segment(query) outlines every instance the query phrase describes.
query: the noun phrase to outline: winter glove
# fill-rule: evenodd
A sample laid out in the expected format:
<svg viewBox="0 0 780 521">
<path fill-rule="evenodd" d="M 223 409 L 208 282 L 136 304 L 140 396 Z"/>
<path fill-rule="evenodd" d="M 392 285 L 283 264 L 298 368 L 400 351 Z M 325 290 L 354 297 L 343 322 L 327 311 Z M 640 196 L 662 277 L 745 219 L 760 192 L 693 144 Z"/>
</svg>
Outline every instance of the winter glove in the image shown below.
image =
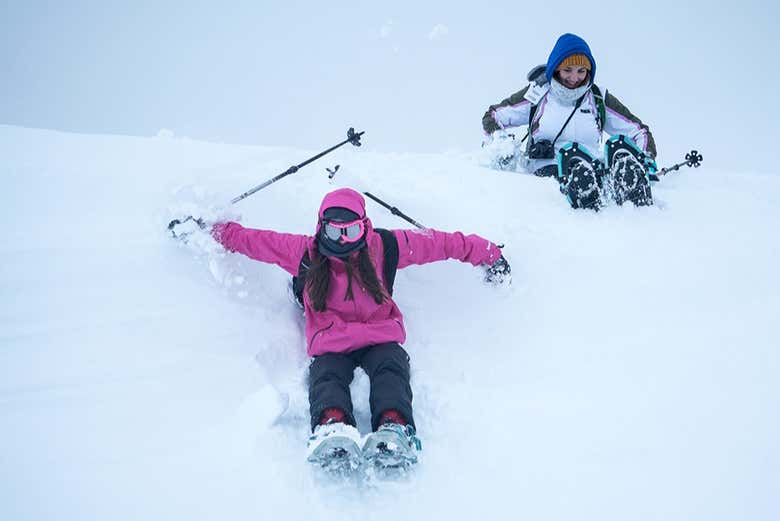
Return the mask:
<svg viewBox="0 0 780 521">
<path fill-rule="evenodd" d="M 499 129 L 483 137 L 482 146 L 483 147 L 489 146 L 495 144 L 499 147 L 501 142 L 502 143 L 515 140 L 515 134 L 510 133 L 503 129 Z"/>
<path fill-rule="evenodd" d="M 173 220 L 168 224 L 168 228 L 174 238 L 184 240 L 186 243 L 186 238 L 198 229 L 203 230 L 207 230 L 210 226 L 205 220 L 199 217 L 187 216 L 186 218 Z"/>
<path fill-rule="evenodd" d="M 492 168 L 499 170 L 507 170 L 512 171 L 516 169 L 517 157 L 519 152 L 518 148 L 519 142 L 515 140 L 515 135 L 507 132 L 504 129 L 493 132 L 489 137 L 489 141 L 483 143 L 486 156 L 490 162 Z"/>
<path fill-rule="evenodd" d="M 502 254 L 494 263 L 487 268 L 485 278 L 486 282 L 497 285 L 505 282 L 510 283 L 511 281 L 511 269 L 509 263 Z"/>
</svg>

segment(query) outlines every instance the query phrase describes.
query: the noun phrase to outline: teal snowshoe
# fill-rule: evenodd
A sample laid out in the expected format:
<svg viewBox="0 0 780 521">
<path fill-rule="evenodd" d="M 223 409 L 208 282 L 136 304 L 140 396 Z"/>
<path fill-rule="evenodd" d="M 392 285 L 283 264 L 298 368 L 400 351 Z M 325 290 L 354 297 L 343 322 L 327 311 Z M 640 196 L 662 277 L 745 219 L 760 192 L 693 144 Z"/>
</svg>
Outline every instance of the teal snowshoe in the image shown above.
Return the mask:
<svg viewBox="0 0 780 521">
<path fill-rule="evenodd" d="M 362 462 L 362 455 L 359 443 L 361 438 L 359 433 L 355 427 L 340 422 L 318 426 L 310 437 L 307 446 L 307 461 L 325 473 L 344 477 L 348 476 L 358 470 Z"/>
<path fill-rule="evenodd" d="M 401 425 L 397 423 L 386 423 L 380 426 L 378 430 L 367 437 L 362 450 L 363 460 L 369 469 L 385 474 L 403 473 L 418 462 L 418 453 L 422 448 L 420 440 L 416 435 L 414 427 L 410 425 Z"/>
</svg>

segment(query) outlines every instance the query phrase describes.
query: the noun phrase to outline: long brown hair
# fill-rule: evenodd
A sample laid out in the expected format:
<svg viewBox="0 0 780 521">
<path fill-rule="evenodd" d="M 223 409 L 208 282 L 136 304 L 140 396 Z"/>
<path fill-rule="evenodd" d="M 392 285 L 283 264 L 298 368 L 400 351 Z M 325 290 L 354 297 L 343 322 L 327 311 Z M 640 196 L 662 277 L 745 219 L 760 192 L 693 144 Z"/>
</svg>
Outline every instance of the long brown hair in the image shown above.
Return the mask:
<svg viewBox="0 0 780 521">
<path fill-rule="evenodd" d="M 369 255 L 367 246 L 360 249 L 357 260 L 350 258 L 345 261 L 348 280 L 347 290 L 343 300 L 354 300 L 352 289 L 352 280 L 355 267 L 357 268 L 359 279 L 377 304 L 382 304 L 387 300 L 388 296 L 382 284 L 379 280 L 375 267 Z M 314 256 L 306 276 L 306 286 L 312 307 L 317 312 L 325 311 L 330 279 L 330 262 L 328 257 L 315 250 Z"/>
</svg>

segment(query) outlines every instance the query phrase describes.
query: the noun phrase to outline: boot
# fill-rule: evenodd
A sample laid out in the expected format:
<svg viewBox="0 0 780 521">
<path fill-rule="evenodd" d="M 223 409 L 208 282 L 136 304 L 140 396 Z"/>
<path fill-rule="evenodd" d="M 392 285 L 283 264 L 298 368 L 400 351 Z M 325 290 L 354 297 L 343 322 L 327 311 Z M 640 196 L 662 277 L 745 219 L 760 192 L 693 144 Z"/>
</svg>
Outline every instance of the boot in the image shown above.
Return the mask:
<svg viewBox="0 0 780 521">
<path fill-rule="evenodd" d="M 422 449 L 421 443 L 413 426 L 409 424 L 405 425 L 387 420 L 376 431 L 367 437 L 362 450 L 363 457 L 367 464 L 376 468 L 407 468 L 417 463 L 418 459 L 417 453 Z"/>
<path fill-rule="evenodd" d="M 330 415 L 323 412 L 323 420 L 315 428 L 307 443 L 307 461 L 327 472 L 340 475 L 348 475 L 359 468 L 361 461 L 361 452 L 360 448 L 361 438 L 359 431 L 353 426 L 337 420 L 338 415 Z M 340 413 L 343 420 L 343 412 L 337 409 Z"/>
</svg>

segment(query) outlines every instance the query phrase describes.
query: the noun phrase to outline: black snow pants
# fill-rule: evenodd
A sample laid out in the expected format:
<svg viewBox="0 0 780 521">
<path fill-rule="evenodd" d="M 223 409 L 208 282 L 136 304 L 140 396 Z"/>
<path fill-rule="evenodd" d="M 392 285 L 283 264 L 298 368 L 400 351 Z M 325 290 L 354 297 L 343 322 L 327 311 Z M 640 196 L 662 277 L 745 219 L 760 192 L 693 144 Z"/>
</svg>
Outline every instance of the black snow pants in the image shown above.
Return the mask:
<svg viewBox="0 0 780 521">
<path fill-rule="evenodd" d="M 409 357 L 405 350 L 397 343 L 392 342 L 368 346 L 348 353 L 327 353 L 314 358 L 309 368 L 309 398 L 312 430 L 317 426 L 324 410 L 337 407 L 345 412 L 347 424 L 355 425 L 352 402 L 349 387 L 352 382 L 355 368 L 360 367 L 366 372 L 370 381 L 370 403 L 372 430 L 377 429 L 383 412 L 392 409 L 397 410 L 410 425 L 414 426 L 412 411 L 412 392 L 410 384 L 410 372 Z"/>
</svg>

